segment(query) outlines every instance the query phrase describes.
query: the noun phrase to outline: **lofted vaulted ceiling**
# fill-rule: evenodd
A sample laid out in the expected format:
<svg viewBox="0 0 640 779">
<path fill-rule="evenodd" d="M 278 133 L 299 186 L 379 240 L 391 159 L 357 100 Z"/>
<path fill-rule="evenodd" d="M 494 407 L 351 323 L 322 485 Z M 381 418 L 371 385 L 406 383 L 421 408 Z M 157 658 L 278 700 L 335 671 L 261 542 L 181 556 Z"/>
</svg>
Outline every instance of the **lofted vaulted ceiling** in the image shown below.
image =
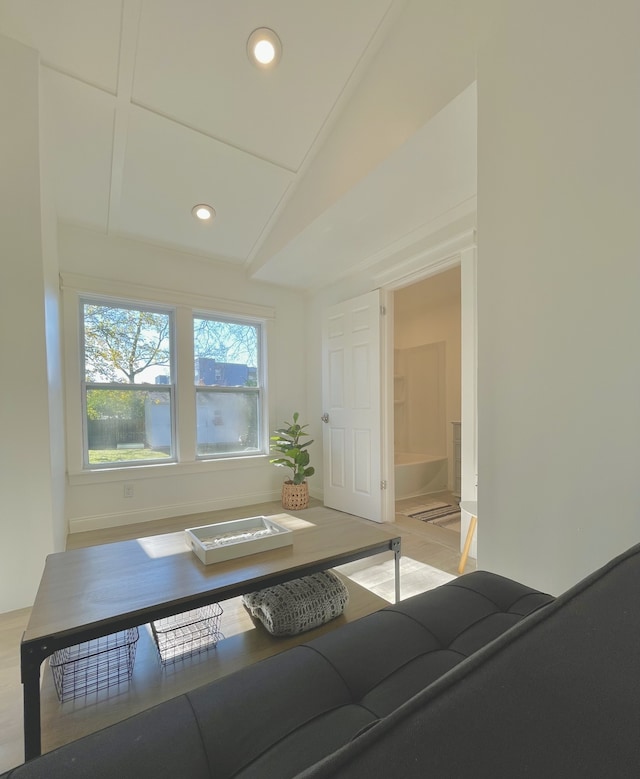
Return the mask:
<svg viewBox="0 0 640 779">
<path fill-rule="evenodd" d="M 127 236 L 240 266 L 249 277 L 305 288 L 318 287 L 446 222 L 446 214 L 465 210 L 475 195 L 475 99 L 450 103 L 474 82 L 477 45 L 492 23 L 490 10 L 499 0 L 482 4 L 469 0 L 255 0 L 0 0 L 0 33 L 39 51 L 41 63 L 41 121 L 44 158 L 60 220 L 110 234 Z M 284 45 L 279 67 L 264 72 L 248 62 L 246 40 L 256 27 L 274 28 Z M 218 213 L 212 224 L 197 223 L 190 211 L 196 203 L 209 203 Z"/>
</svg>

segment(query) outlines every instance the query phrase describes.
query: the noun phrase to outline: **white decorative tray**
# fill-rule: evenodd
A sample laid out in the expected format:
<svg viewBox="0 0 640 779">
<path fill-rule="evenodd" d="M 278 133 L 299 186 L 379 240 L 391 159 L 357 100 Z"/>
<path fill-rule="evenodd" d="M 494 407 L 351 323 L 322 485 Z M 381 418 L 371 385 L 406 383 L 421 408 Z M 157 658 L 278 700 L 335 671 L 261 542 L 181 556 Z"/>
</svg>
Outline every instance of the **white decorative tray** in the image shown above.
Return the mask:
<svg viewBox="0 0 640 779">
<path fill-rule="evenodd" d="M 187 542 L 193 551 L 203 563 L 208 564 L 232 559 L 292 544 L 292 532 L 267 517 L 259 516 L 219 523 L 187 529 L 185 531 Z"/>
</svg>

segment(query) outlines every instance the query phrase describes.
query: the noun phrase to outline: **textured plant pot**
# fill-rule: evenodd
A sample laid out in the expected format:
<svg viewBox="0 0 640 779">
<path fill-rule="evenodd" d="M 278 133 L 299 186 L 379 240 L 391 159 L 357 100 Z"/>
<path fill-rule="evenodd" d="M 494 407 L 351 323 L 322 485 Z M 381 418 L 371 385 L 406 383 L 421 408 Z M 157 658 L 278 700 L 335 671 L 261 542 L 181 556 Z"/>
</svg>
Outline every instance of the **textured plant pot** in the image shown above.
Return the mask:
<svg viewBox="0 0 640 779">
<path fill-rule="evenodd" d="M 307 508 L 309 504 L 309 497 L 308 484 L 306 481 L 300 484 L 295 484 L 291 481 L 284 481 L 282 489 L 282 502 L 283 508 L 293 510 L 298 510 Z"/>
</svg>

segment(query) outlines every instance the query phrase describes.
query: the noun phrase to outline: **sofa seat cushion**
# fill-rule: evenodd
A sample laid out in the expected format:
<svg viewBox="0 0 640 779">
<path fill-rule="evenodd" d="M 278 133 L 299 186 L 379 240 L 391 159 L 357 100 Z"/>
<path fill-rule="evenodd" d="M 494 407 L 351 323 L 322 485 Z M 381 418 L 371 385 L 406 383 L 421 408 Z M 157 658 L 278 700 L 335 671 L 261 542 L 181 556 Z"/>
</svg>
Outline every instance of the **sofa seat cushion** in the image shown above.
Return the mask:
<svg viewBox="0 0 640 779">
<path fill-rule="evenodd" d="M 483 645 L 494 639 L 529 613 L 552 601 L 552 597 L 502 577 L 485 572 L 474 572 L 428 592 L 414 596 L 361 619 L 349 626 L 349 642 L 341 639 L 341 632 L 332 631 L 307 644 L 325 657 L 348 686 L 353 701 L 361 701 L 380 685 L 391 685 L 396 674 L 405 673 L 405 668 L 420 658 L 421 673 L 417 680 L 421 689 Z"/>
</svg>

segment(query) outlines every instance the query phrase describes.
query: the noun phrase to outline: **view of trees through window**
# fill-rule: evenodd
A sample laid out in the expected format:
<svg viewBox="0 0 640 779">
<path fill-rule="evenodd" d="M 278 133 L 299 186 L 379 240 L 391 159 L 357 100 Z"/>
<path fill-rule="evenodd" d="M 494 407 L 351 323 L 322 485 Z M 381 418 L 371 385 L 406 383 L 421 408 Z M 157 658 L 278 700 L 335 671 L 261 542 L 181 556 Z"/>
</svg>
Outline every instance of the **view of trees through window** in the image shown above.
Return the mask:
<svg viewBox="0 0 640 779">
<path fill-rule="evenodd" d="M 83 301 L 84 373 L 87 451 L 86 460 L 88 465 L 109 465 L 141 460 L 165 460 L 173 456 L 172 413 L 169 414 L 168 436 L 164 434 L 161 446 L 154 446 L 154 435 L 149 435 L 149 407 L 160 403 L 169 409 L 173 407 L 173 390 L 171 382 L 171 362 L 172 312 L 144 310 L 139 308 Z M 149 384 L 155 384 L 158 376 L 164 377 L 161 385 L 149 391 Z"/>
<path fill-rule="evenodd" d="M 169 369 L 171 360 L 170 347 L 170 317 L 168 313 L 164 313 L 96 304 L 84 303 L 84 334 L 85 378 L 86 382 L 140 382 L 145 372 L 154 369 Z"/>
<path fill-rule="evenodd" d="M 127 464 L 132 462 L 175 459 L 175 422 L 174 319 L 172 310 L 152 309 L 123 303 L 114 304 L 84 299 L 82 303 L 83 362 L 86 444 L 85 462 L 89 467 Z M 235 454 L 260 450 L 259 430 L 261 391 L 259 384 L 260 326 L 202 315 L 193 317 L 194 368 L 197 419 L 196 454 L 202 457 Z"/>
</svg>

